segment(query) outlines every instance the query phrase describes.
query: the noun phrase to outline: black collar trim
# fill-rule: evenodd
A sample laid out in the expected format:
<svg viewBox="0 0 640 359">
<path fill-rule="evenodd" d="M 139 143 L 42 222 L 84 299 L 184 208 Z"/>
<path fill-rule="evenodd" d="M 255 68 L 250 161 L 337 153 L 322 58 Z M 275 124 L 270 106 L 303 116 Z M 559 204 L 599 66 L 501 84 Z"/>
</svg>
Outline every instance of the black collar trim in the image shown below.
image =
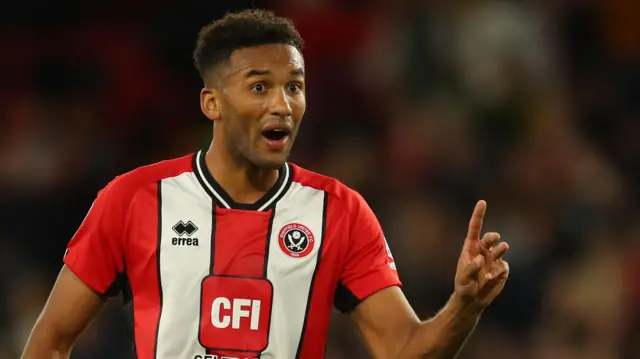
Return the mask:
<svg viewBox="0 0 640 359">
<path fill-rule="evenodd" d="M 204 189 L 220 207 L 231 209 L 238 209 L 260 211 L 267 211 L 275 206 L 276 203 L 285 195 L 292 183 L 293 173 L 291 166 L 286 162 L 278 171 L 279 173 L 278 179 L 273 187 L 262 197 L 257 202 L 249 204 L 235 202 L 213 177 L 206 166 L 205 158 L 206 150 L 201 150 L 194 155 L 193 160 L 193 168 L 196 178 Z"/>
</svg>

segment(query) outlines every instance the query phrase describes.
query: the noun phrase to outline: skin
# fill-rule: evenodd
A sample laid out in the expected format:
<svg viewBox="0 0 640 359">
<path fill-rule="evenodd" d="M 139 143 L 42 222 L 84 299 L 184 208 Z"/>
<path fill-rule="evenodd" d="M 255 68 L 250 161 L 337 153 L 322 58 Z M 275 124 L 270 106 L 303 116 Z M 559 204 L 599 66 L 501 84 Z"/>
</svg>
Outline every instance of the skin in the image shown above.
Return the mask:
<svg viewBox="0 0 640 359">
<path fill-rule="evenodd" d="M 78 337 L 86 328 L 92 320 L 96 317 L 104 302 L 101 297 L 74 275 L 65 265 L 61 271 L 51 292 L 47 302 L 33 328 L 21 358 L 25 359 L 34 358 L 47 358 L 56 359 L 69 358 L 72 347 Z"/>
<path fill-rule="evenodd" d="M 480 200 L 474 210 L 459 259 L 455 277 L 455 289 L 448 302 L 436 316 L 426 321 L 420 321 L 399 288 L 395 287 L 385 289 L 364 300 L 350 315 L 364 340 L 373 358 L 415 358 L 444 359 L 455 358 L 474 329 L 483 311 L 503 289 L 509 274 L 509 265 L 502 258 L 509 248 L 507 242 L 498 243 L 501 236 L 497 233 L 487 233 L 480 239 L 482 224 L 486 210 L 486 202 Z"/>
<path fill-rule="evenodd" d="M 299 51 L 289 45 L 275 44 L 241 49 L 234 52 L 226 63 L 207 74 L 200 98 L 202 113 L 214 123 L 213 141 L 206 157 L 207 166 L 214 177 L 237 203 L 254 203 L 277 181 L 277 171 L 287 160 L 306 107 L 304 88 L 304 60 Z M 488 233 L 479 239 L 487 203 L 479 201 L 473 213 L 457 266 L 454 293 L 438 315 L 426 321 L 420 321 L 399 288 L 395 287 L 385 289 L 369 297 L 354 309 L 350 316 L 374 358 L 454 358 L 475 326 L 482 312 L 503 289 L 509 271 L 508 264 L 501 259 L 508 249 L 507 243 L 498 243 L 501 237 L 496 233 Z M 23 354 L 22 359 L 68 358 L 73 344 L 102 307 L 104 300 L 85 285 L 67 267 L 63 267 L 47 302 L 34 327 Z M 281 149 L 269 148 L 262 135 L 263 128 L 274 124 L 285 125 L 292 130 L 288 140 Z"/>
<path fill-rule="evenodd" d="M 286 161 L 289 155 L 306 107 L 303 57 L 297 49 L 289 45 L 274 44 L 241 49 L 233 52 L 227 64 L 207 75 L 206 87 L 201 91 L 201 108 L 206 117 L 214 122 L 214 132 L 212 144 L 206 156 L 207 165 L 213 176 L 237 203 L 254 203 L 271 188 L 277 179 L 277 171 Z M 291 133 L 283 149 L 269 149 L 262 135 L 263 129 L 267 126 L 277 124 L 285 125 L 291 128 Z"/>
</svg>

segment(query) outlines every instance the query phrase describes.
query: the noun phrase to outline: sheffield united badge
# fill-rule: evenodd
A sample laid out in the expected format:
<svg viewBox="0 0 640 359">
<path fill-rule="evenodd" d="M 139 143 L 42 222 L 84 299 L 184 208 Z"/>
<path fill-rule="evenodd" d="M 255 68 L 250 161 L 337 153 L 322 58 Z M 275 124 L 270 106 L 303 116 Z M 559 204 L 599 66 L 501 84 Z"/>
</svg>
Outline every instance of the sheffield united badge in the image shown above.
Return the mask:
<svg viewBox="0 0 640 359">
<path fill-rule="evenodd" d="M 295 258 L 302 258 L 307 256 L 313 249 L 315 240 L 312 232 L 304 225 L 296 223 L 286 224 L 279 232 L 278 237 L 279 245 L 283 252 L 289 256 Z"/>
</svg>

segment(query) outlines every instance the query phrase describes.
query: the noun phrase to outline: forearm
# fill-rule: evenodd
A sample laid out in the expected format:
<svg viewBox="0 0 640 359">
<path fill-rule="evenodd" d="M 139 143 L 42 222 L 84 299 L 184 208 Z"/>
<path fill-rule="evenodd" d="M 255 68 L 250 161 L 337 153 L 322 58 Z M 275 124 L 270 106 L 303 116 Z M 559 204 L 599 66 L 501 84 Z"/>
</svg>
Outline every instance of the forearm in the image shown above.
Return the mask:
<svg viewBox="0 0 640 359">
<path fill-rule="evenodd" d="M 20 359 L 69 359 L 73 341 L 64 338 L 64 336 L 59 335 L 53 330 L 36 324 L 27 342 L 23 353 Z"/>
<path fill-rule="evenodd" d="M 476 326 L 482 311 L 480 308 L 465 303 L 460 299 L 454 295 L 450 299 L 443 309 L 434 317 L 418 326 L 413 332 L 398 358 L 407 359 L 451 359 L 455 358 Z"/>
</svg>

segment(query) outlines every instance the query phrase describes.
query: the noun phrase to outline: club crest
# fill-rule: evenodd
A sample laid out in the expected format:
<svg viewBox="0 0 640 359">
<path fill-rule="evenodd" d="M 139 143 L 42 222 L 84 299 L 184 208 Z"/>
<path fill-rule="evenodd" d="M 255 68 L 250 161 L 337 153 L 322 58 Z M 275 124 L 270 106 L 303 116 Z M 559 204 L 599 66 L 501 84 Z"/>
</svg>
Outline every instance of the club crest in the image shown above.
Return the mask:
<svg viewBox="0 0 640 359">
<path fill-rule="evenodd" d="M 313 249 L 315 240 L 312 232 L 304 225 L 295 223 L 285 225 L 279 232 L 278 237 L 279 246 L 286 255 L 295 258 L 302 258 L 307 256 Z"/>
</svg>

